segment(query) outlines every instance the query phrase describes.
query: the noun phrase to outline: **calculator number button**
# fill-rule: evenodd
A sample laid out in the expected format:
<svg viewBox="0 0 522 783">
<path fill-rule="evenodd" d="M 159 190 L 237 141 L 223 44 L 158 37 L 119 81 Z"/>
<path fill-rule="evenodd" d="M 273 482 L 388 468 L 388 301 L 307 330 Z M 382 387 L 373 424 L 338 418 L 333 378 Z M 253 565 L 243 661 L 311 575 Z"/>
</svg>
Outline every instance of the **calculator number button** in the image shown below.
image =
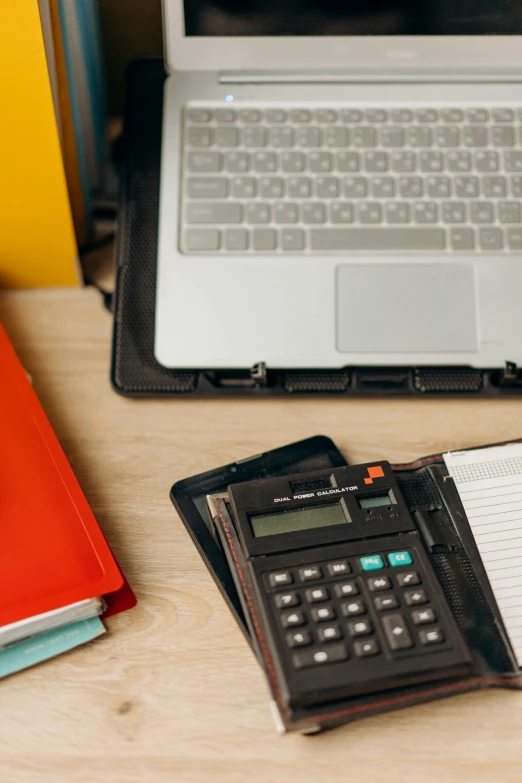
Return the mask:
<svg viewBox="0 0 522 783">
<path fill-rule="evenodd" d="M 320 642 L 325 642 L 334 641 L 340 639 L 342 635 L 341 631 L 338 625 L 328 625 L 330 626 L 322 627 L 318 628 L 318 637 Z"/>
<path fill-rule="evenodd" d="M 316 580 L 322 578 L 322 569 L 318 566 L 308 566 L 300 569 L 299 572 L 300 579 L 303 581 L 307 581 Z"/>
<path fill-rule="evenodd" d="M 382 623 L 389 646 L 391 650 L 398 650 L 410 648 L 414 646 L 403 616 L 397 613 L 383 616 Z"/>
<path fill-rule="evenodd" d="M 399 551 L 399 552 L 388 553 L 388 560 L 391 567 L 395 567 L 411 565 L 413 561 L 411 554 L 407 551 Z"/>
<path fill-rule="evenodd" d="M 430 624 L 436 622 L 437 618 L 433 609 L 429 608 L 428 609 L 416 610 L 411 613 L 411 617 L 414 624 L 417 625 Z"/>
<path fill-rule="evenodd" d="M 342 611 L 344 616 L 352 616 L 364 614 L 366 610 L 365 604 L 360 600 L 356 600 L 342 604 Z"/>
<path fill-rule="evenodd" d="M 377 610 L 382 611 L 398 608 L 399 604 L 398 599 L 393 595 L 391 596 L 378 596 L 374 599 L 374 603 Z"/>
<path fill-rule="evenodd" d="M 444 636 L 440 628 L 435 628 L 428 630 L 421 630 L 419 633 L 419 638 L 421 645 L 441 644 L 444 640 Z"/>
<path fill-rule="evenodd" d="M 330 606 L 327 607 L 315 608 L 311 610 L 312 617 L 315 622 L 323 622 L 335 619 L 336 615 L 334 609 Z"/>
<path fill-rule="evenodd" d="M 369 635 L 373 629 L 371 623 L 367 620 L 355 620 L 348 623 L 348 631 L 351 636 L 360 636 Z"/>
<path fill-rule="evenodd" d="M 386 575 L 381 577 L 376 577 L 368 579 L 367 583 L 370 591 L 379 591 L 391 589 L 392 586 L 391 581 Z"/>
<path fill-rule="evenodd" d="M 324 588 L 314 588 L 306 590 L 306 598 L 309 603 L 315 603 L 324 601 L 328 600 L 330 596 L 328 590 Z"/>
<path fill-rule="evenodd" d="M 271 587 L 277 587 L 289 585 L 293 582 L 293 577 L 289 571 L 277 571 L 269 574 L 269 583 Z"/>
<path fill-rule="evenodd" d="M 346 583 L 335 584 L 335 592 L 338 597 L 347 597 L 359 594 L 359 588 L 355 582 L 346 582 Z"/>
<path fill-rule="evenodd" d="M 306 630 L 302 630 L 291 633 L 286 636 L 286 639 L 288 646 L 293 648 L 298 647 L 303 647 L 311 644 L 312 638 L 310 632 Z"/>
<path fill-rule="evenodd" d="M 302 612 L 298 611 L 294 611 L 292 612 L 286 612 L 281 615 L 281 622 L 284 628 L 304 625 L 306 621 L 304 616 Z"/>
<path fill-rule="evenodd" d="M 366 641 L 358 641 L 354 643 L 354 650 L 357 657 L 367 657 L 376 655 L 380 652 L 380 648 L 378 643 L 376 639 L 371 639 Z"/>
<path fill-rule="evenodd" d="M 351 572 L 351 568 L 349 564 L 346 560 L 341 560 L 339 561 L 332 562 L 327 565 L 327 570 L 329 575 L 333 577 L 336 576 L 341 576 L 347 574 Z"/>
<path fill-rule="evenodd" d="M 344 661 L 348 659 L 348 652 L 345 645 L 339 643 L 319 650 L 301 652 L 293 654 L 293 662 L 296 669 Z"/>
<path fill-rule="evenodd" d="M 376 570 L 384 568 L 384 563 L 383 558 L 379 555 L 372 555 L 359 558 L 360 566 L 363 571 L 367 571 Z"/>
<path fill-rule="evenodd" d="M 406 587 L 419 584 L 422 582 L 418 573 L 414 571 L 400 573 L 396 576 L 399 587 Z"/>
<path fill-rule="evenodd" d="M 283 608 L 295 606 L 299 605 L 300 601 L 298 595 L 294 592 L 289 592 L 287 593 L 280 593 L 275 595 L 275 603 L 278 608 Z"/>
<path fill-rule="evenodd" d="M 423 604 L 428 602 L 428 598 L 425 591 L 422 589 L 411 590 L 405 591 L 404 596 L 406 603 L 411 606 L 414 605 Z"/>
</svg>

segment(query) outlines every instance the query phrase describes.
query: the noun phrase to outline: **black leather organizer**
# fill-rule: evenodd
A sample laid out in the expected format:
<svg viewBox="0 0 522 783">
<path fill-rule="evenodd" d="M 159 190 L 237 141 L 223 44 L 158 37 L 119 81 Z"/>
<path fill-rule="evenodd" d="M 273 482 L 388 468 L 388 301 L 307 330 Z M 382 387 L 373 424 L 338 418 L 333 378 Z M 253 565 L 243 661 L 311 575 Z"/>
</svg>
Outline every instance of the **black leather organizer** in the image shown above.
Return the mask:
<svg viewBox="0 0 522 783">
<path fill-rule="evenodd" d="M 389 681 L 385 688 L 363 684 L 350 695 L 339 697 L 310 693 L 302 700 L 289 698 L 274 642 L 260 608 L 259 583 L 252 577 L 251 550 L 246 557 L 242 531 L 238 531 L 237 498 L 246 487 L 263 488 L 268 477 L 300 474 L 305 486 L 309 486 L 345 462 L 329 438 L 317 437 L 179 482 L 172 487 L 171 498 L 210 571 L 266 674 L 277 724 L 280 730 L 313 733 L 367 716 L 486 687 L 522 688 L 522 676 L 453 479 L 449 476 L 441 455 L 423 458 L 409 464 L 392 466 L 393 477 L 409 515 L 411 533 L 422 541 L 422 550 L 414 555 L 413 562 L 419 564 L 426 559 L 426 575 L 421 580 L 435 602 L 437 594 L 452 618 L 443 633 L 443 641 L 453 639 L 453 650 L 461 653 L 461 664 L 439 678 L 437 666 L 427 669 L 419 681 L 407 684 Z M 331 567 L 345 556 L 351 578 L 362 585 L 362 577 L 390 575 L 395 589 L 382 595 L 398 594 L 397 605 L 405 616 L 412 608 L 402 594 L 405 587 L 397 577 L 400 570 L 388 567 L 380 571 L 357 573 L 357 556 L 368 546 L 367 542 L 357 542 L 349 557 L 340 544 L 330 544 L 321 569 L 328 580 L 300 583 L 307 577 L 299 566 L 307 562 L 305 549 L 291 553 L 289 590 L 297 591 L 302 599 L 300 609 L 310 615 L 310 586 L 320 590 L 324 586 L 339 596 L 340 581 Z M 403 549 L 404 545 L 376 538 L 370 548 Z M 357 597 L 373 602 L 374 595 L 361 586 Z M 279 586 L 268 582 L 269 574 L 263 574 L 268 594 Z M 379 675 L 379 658 L 372 659 L 374 675 Z M 278 559 L 264 569 L 274 574 Z M 354 660 L 354 639 L 348 640 L 352 646 L 349 658 Z M 235 500 L 231 502 L 229 489 L 232 485 Z M 312 650 L 328 650 L 314 643 Z M 419 631 L 409 621 L 411 634 Z M 337 599 L 334 610 L 341 615 Z M 435 608 L 440 617 L 445 610 Z M 383 646 L 381 631 L 378 643 Z"/>
<path fill-rule="evenodd" d="M 468 367 L 346 367 L 339 369 L 274 369 L 260 365 L 232 371 L 203 368 L 199 370 L 166 369 L 157 362 L 154 355 L 154 330 L 160 170 L 164 69 L 162 59 L 149 58 L 135 61 L 128 70 L 121 169 L 122 181 L 120 194 L 117 249 L 117 275 L 114 302 L 114 325 L 111 376 L 113 388 L 122 395 L 139 397 L 158 396 L 244 396 L 261 397 L 278 395 L 289 397 L 307 394 L 321 394 L 339 396 L 372 395 L 404 395 L 427 396 L 452 394 L 478 396 L 508 396 L 522 393 L 522 371 L 509 361 L 504 368 L 477 369 Z M 191 323 L 186 323 L 188 336 Z M 187 339 L 185 334 L 176 339 Z"/>
</svg>

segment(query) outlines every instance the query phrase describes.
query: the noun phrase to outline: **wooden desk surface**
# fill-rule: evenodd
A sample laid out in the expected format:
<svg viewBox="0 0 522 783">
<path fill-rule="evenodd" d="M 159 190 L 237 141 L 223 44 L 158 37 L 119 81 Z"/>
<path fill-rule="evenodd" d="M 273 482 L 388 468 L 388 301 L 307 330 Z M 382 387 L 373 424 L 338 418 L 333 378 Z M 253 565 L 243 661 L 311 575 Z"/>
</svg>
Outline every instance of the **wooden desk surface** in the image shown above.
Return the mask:
<svg viewBox="0 0 522 783">
<path fill-rule="evenodd" d="M 276 781 L 374 783 L 519 783 L 522 779 L 522 694 L 498 690 L 469 694 L 368 719 L 315 737 L 277 736 L 270 716 L 263 676 L 169 501 L 169 488 L 175 480 L 317 433 L 332 435 L 351 462 L 383 458 L 400 461 L 437 451 L 495 441 L 522 435 L 522 401 L 444 400 L 390 400 L 136 401 L 119 398 L 108 385 L 111 320 L 95 290 L 0 293 L 0 317 L 32 378 L 34 385 L 100 523 L 139 600 L 137 609 L 108 621 L 109 634 L 87 646 L 0 682 L 0 783 L 193 783 L 197 781 L 271 783 Z"/>
</svg>

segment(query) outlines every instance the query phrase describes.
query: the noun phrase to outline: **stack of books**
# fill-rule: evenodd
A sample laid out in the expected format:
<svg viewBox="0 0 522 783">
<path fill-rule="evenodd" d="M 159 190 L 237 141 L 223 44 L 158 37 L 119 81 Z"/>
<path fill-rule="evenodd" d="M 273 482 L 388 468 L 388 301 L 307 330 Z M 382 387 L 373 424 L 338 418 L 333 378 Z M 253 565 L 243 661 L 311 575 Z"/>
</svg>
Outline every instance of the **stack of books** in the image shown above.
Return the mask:
<svg viewBox="0 0 522 783">
<path fill-rule="evenodd" d="M 4 331 L 0 325 L 0 430 L 2 435 L 0 445 L 0 678 L 91 640 L 106 631 L 101 618 L 132 608 L 137 602 L 106 541 L 26 375 Z"/>
</svg>

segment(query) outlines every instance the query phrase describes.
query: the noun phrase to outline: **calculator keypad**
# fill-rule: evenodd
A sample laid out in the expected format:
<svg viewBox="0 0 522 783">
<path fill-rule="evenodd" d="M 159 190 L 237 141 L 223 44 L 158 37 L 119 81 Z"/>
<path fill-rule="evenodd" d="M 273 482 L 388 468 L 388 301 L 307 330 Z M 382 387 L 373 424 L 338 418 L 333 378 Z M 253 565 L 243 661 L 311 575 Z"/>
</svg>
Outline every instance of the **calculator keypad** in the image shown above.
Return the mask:
<svg viewBox="0 0 522 783">
<path fill-rule="evenodd" d="M 271 572 L 264 575 L 265 586 L 273 598 L 286 646 L 293 649 L 292 661 L 295 668 L 299 669 L 385 654 L 390 657 L 429 652 L 439 645 L 447 645 L 444 630 L 438 624 L 437 612 L 430 604 L 429 591 L 422 586 L 421 563 L 415 561 L 414 552 L 402 550 L 309 564 Z"/>
</svg>

